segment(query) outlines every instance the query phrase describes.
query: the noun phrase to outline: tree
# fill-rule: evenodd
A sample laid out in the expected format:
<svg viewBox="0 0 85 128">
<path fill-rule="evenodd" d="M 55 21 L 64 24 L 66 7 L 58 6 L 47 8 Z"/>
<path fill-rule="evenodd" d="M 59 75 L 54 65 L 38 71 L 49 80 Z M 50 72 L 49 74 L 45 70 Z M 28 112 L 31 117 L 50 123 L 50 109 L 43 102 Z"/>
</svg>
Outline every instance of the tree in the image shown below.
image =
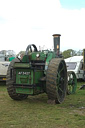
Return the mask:
<svg viewBox="0 0 85 128">
<path fill-rule="evenodd" d="M 69 50 L 65 50 L 62 54 L 64 58 L 64 59 L 77 55 L 76 51 L 71 49 L 67 49 Z"/>
<path fill-rule="evenodd" d="M 82 56 L 83 54 L 83 50 L 79 50 L 77 53 L 77 56 Z"/>
</svg>

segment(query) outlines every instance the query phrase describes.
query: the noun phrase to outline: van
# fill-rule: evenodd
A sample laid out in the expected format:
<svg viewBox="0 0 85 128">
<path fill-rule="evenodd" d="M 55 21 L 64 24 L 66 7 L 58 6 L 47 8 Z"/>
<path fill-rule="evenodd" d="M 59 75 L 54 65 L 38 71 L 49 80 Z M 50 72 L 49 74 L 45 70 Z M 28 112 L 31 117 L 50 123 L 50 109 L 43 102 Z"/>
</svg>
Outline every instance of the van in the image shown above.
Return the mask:
<svg viewBox="0 0 85 128">
<path fill-rule="evenodd" d="M 75 72 L 77 79 L 80 79 L 85 80 L 85 76 L 83 68 L 83 56 L 72 56 L 74 57 L 70 57 L 66 59 L 65 60 L 67 68 L 67 71 L 71 71 Z"/>
</svg>

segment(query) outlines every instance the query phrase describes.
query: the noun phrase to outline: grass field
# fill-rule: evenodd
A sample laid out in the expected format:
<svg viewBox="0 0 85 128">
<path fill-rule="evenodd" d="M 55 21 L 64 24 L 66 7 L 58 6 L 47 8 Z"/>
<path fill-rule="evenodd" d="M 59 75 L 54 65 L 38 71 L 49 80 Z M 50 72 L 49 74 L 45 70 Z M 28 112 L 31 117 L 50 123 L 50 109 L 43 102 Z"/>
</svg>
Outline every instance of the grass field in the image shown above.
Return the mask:
<svg viewBox="0 0 85 128">
<path fill-rule="evenodd" d="M 84 83 L 80 82 L 82 83 L 79 82 L 77 88 L 76 94 L 71 95 L 67 95 L 63 103 L 61 104 L 51 105 L 53 104 L 47 104 L 47 95 L 45 94 L 41 94 L 37 96 L 29 96 L 26 100 L 20 101 L 15 101 L 11 99 L 8 95 L 6 88 L 6 86 L 0 86 L 0 128 L 85 128 L 85 89 L 83 90 L 79 90 L 79 87 Z"/>
</svg>

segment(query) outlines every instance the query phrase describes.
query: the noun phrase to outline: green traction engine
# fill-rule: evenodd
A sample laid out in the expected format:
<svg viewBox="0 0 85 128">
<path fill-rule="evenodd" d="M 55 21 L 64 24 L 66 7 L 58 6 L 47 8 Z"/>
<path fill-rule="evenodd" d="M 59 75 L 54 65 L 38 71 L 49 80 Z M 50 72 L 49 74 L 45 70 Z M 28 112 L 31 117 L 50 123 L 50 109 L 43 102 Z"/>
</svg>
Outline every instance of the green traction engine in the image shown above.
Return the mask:
<svg viewBox="0 0 85 128">
<path fill-rule="evenodd" d="M 61 56 L 60 53 L 60 34 L 55 34 L 53 35 L 54 43 L 54 51 L 48 50 L 46 50 L 38 51 L 36 46 L 34 44 L 28 45 L 25 55 L 24 55 L 22 60 L 18 59 L 20 58 L 15 58 L 10 64 L 7 73 L 7 81 L 6 81 L 8 93 L 11 98 L 15 100 L 21 100 L 25 99 L 30 95 L 36 95 L 42 93 L 46 93 L 48 97 L 48 101 L 53 101 L 56 103 L 62 103 L 65 97 L 67 90 L 67 70 L 65 62 Z"/>
</svg>

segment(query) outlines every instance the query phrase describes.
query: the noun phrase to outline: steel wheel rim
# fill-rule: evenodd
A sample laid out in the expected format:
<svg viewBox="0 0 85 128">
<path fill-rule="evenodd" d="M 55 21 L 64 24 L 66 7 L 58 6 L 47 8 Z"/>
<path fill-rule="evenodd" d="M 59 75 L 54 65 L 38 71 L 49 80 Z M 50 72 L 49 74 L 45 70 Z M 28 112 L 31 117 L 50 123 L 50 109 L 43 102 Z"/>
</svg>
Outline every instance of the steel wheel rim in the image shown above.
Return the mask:
<svg viewBox="0 0 85 128">
<path fill-rule="evenodd" d="M 57 89 L 58 96 L 61 100 L 65 94 L 65 85 L 64 87 L 66 79 L 65 78 L 65 66 L 62 60 L 61 63 L 59 65 L 57 75 L 57 81 L 56 79 Z"/>
</svg>

